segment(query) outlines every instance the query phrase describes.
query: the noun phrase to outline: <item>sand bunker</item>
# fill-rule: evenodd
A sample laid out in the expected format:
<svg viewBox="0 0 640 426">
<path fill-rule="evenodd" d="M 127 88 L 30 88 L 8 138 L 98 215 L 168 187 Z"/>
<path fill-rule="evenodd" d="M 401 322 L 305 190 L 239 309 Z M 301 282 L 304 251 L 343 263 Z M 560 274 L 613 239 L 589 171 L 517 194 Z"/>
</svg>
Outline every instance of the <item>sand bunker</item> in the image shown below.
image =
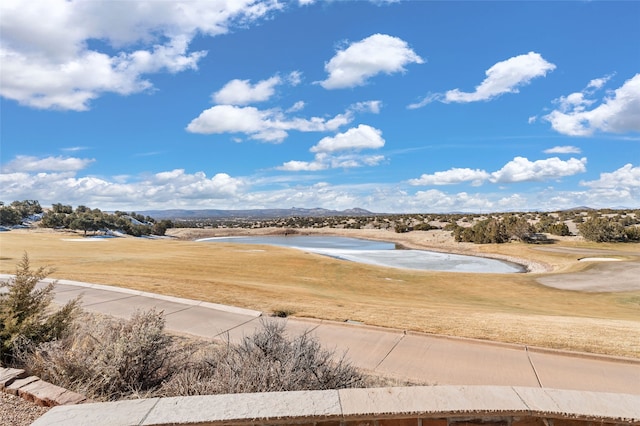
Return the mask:
<svg viewBox="0 0 640 426">
<path fill-rule="evenodd" d="M 609 292 L 640 291 L 640 281 L 637 276 L 640 276 L 640 263 L 636 262 L 622 261 L 610 261 L 616 258 L 601 258 L 606 261 L 594 262 L 587 270 L 575 273 L 561 274 L 556 274 L 538 278 L 537 281 L 542 284 L 551 287 L 565 290 L 569 290 L 589 292 Z M 598 259 L 596 258 L 584 258 L 587 259 Z"/>
</svg>

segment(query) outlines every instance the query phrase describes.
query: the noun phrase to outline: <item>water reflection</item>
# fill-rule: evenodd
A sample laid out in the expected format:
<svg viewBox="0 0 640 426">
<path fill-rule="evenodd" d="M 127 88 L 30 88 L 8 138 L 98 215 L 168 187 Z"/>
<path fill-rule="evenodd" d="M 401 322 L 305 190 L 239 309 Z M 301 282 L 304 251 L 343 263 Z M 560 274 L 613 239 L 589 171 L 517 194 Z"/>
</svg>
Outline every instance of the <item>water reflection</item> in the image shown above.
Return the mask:
<svg viewBox="0 0 640 426">
<path fill-rule="evenodd" d="M 455 272 L 501 273 L 513 273 L 524 272 L 524 268 L 520 265 L 508 262 L 480 257 L 444 253 L 422 250 L 403 249 L 398 251 L 395 243 L 375 241 L 355 238 L 328 236 L 244 236 L 242 237 L 219 237 L 202 239 L 197 241 L 272 245 L 289 247 L 346 260 L 362 263 L 389 267 L 422 270 L 429 270 Z"/>
</svg>

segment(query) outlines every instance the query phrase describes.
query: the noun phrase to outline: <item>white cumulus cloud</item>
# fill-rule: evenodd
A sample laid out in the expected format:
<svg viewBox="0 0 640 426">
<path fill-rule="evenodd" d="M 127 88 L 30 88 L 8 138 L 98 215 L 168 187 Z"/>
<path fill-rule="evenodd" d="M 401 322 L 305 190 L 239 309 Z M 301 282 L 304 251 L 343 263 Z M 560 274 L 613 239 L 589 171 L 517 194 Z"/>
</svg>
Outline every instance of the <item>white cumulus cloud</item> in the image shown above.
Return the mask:
<svg viewBox="0 0 640 426">
<path fill-rule="evenodd" d="M 380 105 L 379 101 L 366 101 L 349 106 L 345 112 L 331 117 L 317 117 L 305 118 L 288 116 L 291 112 L 296 112 L 304 107 L 304 102 L 298 102 L 284 112 L 277 108 L 261 110 L 251 106 L 216 105 L 204 111 L 187 125 L 186 130 L 193 133 L 207 134 L 242 133 L 253 139 L 262 141 L 279 143 L 285 139 L 290 131 L 309 132 L 332 132 L 352 122 L 356 112 L 379 112 Z M 364 129 L 357 132 L 365 132 Z"/>
<path fill-rule="evenodd" d="M 575 175 L 586 171 L 586 158 L 579 159 L 573 158 L 565 161 L 555 157 L 541 160 L 531 161 L 523 157 L 515 157 L 512 161 L 508 162 L 504 167 L 497 171 L 492 173 L 490 180 L 495 183 L 509 183 L 531 181 L 541 181 L 558 179 L 562 177 Z"/>
<path fill-rule="evenodd" d="M 494 183 L 512 183 L 534 181 L 556 180 L 562 177 L 571 176 L 586 171 L 586 158 L 579 159 L 573 158 L 565 161 L 555 157 L 533 161 L 523 157 L 515 157 L 499 170 L 491 173 L 484 170 L 464 168 L 455 168 L 445 171 L 439 171 L 432 174 L 424 174 L 415 179 L 409 179 L 408 184 L 416 186 L 439 185 L 449 185 L 469 182 L 474 186 L 478 186 L 487 181 Z"/>
<path fill-rule="evenodd" d="M 599 105 L 591 109 L 588 109 L 598 101 L 588 98 L 592 93 L 591 89 L 602 87 L 608 80 L 593 82 L 596 80 L 591 81 L 585 90 L 555 99 L 559 107 L 543 117 L 551 124 L 553 129 L 562 134 L 573 136 L 589 136 L 597 132 L 615 133 L 640 132 L 640 74 L 636 74 L 611 94 L 605 97 Z"/>
<path fill-rule="evenodd" d="M 219 104 L 241 105 L 245 105 L 256 102 L 260 102 L 268 100 L 275 92 L 275 86 L 281 84 L 282 80 L 277 75 L 266 80 L 260 81 L 252 86 L 249 80 L 243 80 L 235 79 L 230 81 L 221 89 L 212 95 L 213 101 Z"/>
<path fill-rule="evenodd" d="M 466 182 L 470 182 L 475 186 L 479 186 L 491 176 L 484 170 L 464 168 L 453 168 L 447 171 L 439 171 L 432 174 L 424 174 L 419 178 L 409 180 L 409 184 L 414 185 L 426 186 L 431 185 L 447 185 L 458 184 Z"/>
<path fill-rule="evenodd" d="M 0 185 L 3 189 L 3 196 L 10 200 L 37 199 L 44 206 L 59 202 L 75 205 L 81 204 L 106 209 L 177 208 L 181 206 L 206 205 L 211 199 L 228 200 L 231 205 L 236 198 L 242 195 L 247 185 L 243 179 L 232 177 L 225 173 L 217 173 L 210 178 L 203 172 L 187 173 L 182 168 L 139 177 L 119 176 L 108 178 L 101 178 L 90 176 L 78 176 L 78 168 L 68 171 L 52 170 L 50 165 L 38 166 L 39 162 L 34 159 L 31 171 L 7 171 L 3 168 L 0 178 Z M 40 164 L 50 162 L 47 158 L 42 158 Z"/>
<path fill-rule="evenodd" d="M 599 180 L 581 182 L 581 185 L 593 188 L 604 189 L 624 188 L 629 191 L 635 191 L 637 195 L 640 191 L 640 166 L 634 166 L 629 163 L 619 169 L 609 173 L 601 173 Z"/>
<path fill-rule="evenodd" d="M 21 172 L 73 172 L 81 170 L 96 160 L 92 159 L 71 157 L 64 157 L 60 156 L 43 158 L 31 156 L 18 155 L 15 159 L 2 166 L 2 173 Z"/>
<path fill-rule="evenodd" d="M 190 132 L 204 134 L 241 133 L 247 134 L 250 138 L 267 142 L 282 142 L 288 135 L 288 131 L 293 130 L 308 132 L 332 131 L 352 121 L 352 113 L 341 114 L 329 119 L 314 117 L 308 119 L 287 117 L 278 109 L 260 110 L 254 107 L 241 107 L 230 105 L 217 105 L 204 111 L 196 118 L 190 122 L 186 129 Z"/>
<path fill-rule="evenodd" d="M 278 75 L 260 81 L 252 85 L 249 80 L 234 79 L 225 84 L 221 89 L 212 95 L 213 102 L 220 104 L 238 105 L 240 106 L 269 100 L 275 94 L 276 86 L 286 83 L 295 86 L 301 82 L 301 73 L 296 70 L 283 79 Z"/>
<path fill-rule="evenodd" d="M 309 150 L 312 152 L 327 152 L 329 153 L 337 151 L 349 150 L 378 149 L 384 146 L 385 142 L 381 131 L 370 126 L 362 124 L 345 132 L 331 137 L 326 137 L 320 140 L 317 144 Z"/>
<path fill-rule="evenodd" d="M 322 139 L 309 150 L 315 154 L 313 161 L 301 161 L 295 160 L 287 162 L 275 168 L 279 170 L 288 171 L 315 171 L 340 168 L 352 168 L 378 165 L 386 158 L 382 155 L 371 155 L 361 154 L 360 151 L 370 149 L 374 150 L 382 148 L 385 143 L 381 131 L 370 126 L 361 124 L 342 133 Z"/>
<path fill-rule="evenodd" d="M 207 52 L 189 50 L 189 44 L 196 34 L 214 36 L 226 33 L 232 25 L 249 23 L 267 16 L 272 11 L 281 9 L 282 5 L 276 1 L 237 0 L 225 2 L 162 1 L 142 0 L 131 2 L 60 0 L 36 0 L 25 2 L 18 0 L 7 0 L 0 3 L 0 30 L 3 40 L 0 50 L 0 57 L 3 67 L 0 77 L 0 95 L 33 108 L 83 111 L 89 109 L 91 101 L 106 93 L 126 95 L 151 89 L 153 85 L 147 76 L 161 72 L 175 73 L 197 68 L 199 61 Z M 104 42 L 104 49 L 91 44 L 92 39 Z"/>
<path fill-rule="evenodd" d="M 464 92 L 459 89 L 455 89 L 445 92 L 443 99 L 444 102 L 460 102 L 460 103 L 490 100 L 505 93 L 518 93 L 518 88 L 525 85 L 529 84 L 532 79 L 545 76 L 549 72 L 555 69 L 555 65 L 543 59 L 539 53 L 533 52 L 512 57 L 504 61 L 496 63 L 485 72 L 486 78 L 476 87 L 474 92 Z"/>
<path fill-rule="evenodd" d="M 194 133 L 210 134 L 219 133 L 238 133 L 257 134 L 269 128 L 270 119 L 274 116 L 274 112 L 268 110 L 264 111 L 258 109 L 254 107 L 241 107 L 230 105 L 216 105 L 204 111 L 186 127 L 188 131 Z"/>
<path fill-rule="evenodd" d="M 338 51 L 334 57 L 324 65 L 329 75 L 327 79 L 318 83 L 326 89 L 332 89 L 349 88 L 366 84 L 368 79 L 380 73 L 391 74 L 405 71 L 405 66 L 412 63 L 420 64 L 424 62 L 408 45 L 405 41 L 399 38 L 384 34 L 375 34 L 360 41 L 350 44 L 347 48 Z"/>
</svg>

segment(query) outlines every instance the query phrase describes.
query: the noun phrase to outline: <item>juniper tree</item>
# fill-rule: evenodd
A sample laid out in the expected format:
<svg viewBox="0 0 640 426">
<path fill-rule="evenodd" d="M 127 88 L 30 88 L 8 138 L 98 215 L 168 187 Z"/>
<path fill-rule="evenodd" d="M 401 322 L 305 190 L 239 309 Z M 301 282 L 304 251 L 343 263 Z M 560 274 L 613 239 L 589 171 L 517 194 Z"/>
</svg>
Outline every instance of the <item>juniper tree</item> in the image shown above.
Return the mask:
<svg viewBox="0 0 640 426">
<path fill-rule="evenodd" d="M 45 278 L 52 272 L 50 268 L 42 267 L 32 271 L 27 253 L 25 253 L 16 268 L 16 275 L 5 282 L 1 283 L 0 287 L 7 287 L 7 291 L 0 292 L 0 363 L 10 363 L 13 359 L 15 352 L 20 345 L 36 344 L 57 339 L 63 336 L 68 330 L 79 311 L 79 298 L 70 301 L 58 310 L 51 309 L 55 282 L 40 288 L 36 288 L 37 284 Z"/>
</svg>

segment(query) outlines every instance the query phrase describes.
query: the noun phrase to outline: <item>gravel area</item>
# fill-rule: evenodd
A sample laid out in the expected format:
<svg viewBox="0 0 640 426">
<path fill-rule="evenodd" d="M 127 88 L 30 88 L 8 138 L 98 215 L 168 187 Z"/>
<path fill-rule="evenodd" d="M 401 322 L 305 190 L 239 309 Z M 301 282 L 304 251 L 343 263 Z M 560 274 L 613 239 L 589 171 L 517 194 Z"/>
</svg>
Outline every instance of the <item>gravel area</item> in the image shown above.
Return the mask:
<svg viewBox="0 0 640 426">
<path fill-rule="evenodd" d="M 0 424 L 10 426 L 28 426 L 38 418 L 48 411 L 51 408 L 45 407 L 41 407 L 33 403 L 16 396 L 0 391 Z"/>
</svg>

